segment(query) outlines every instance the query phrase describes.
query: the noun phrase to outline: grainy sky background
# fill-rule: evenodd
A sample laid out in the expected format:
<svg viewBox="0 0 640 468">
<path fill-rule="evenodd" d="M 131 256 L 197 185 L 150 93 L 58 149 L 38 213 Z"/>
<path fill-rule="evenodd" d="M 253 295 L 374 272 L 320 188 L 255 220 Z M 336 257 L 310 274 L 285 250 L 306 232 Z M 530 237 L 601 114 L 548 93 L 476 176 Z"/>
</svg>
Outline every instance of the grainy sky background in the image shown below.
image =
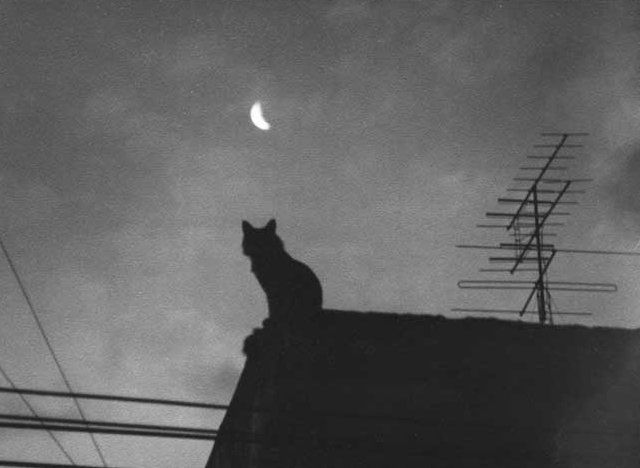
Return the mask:
<svg viewBox="0 0 640 468">
<path fill-rule="evenodd" d="M 242 218 L 260 226 L 273 216 L 289 251 L 315 269 L 323 284 L 327 308 L 451 315 L 450 307 L 519 307 L 525 296 L 482 293 L 462 294 L 455 281 L 480 277 L 476 267 L 487 265 L 485 252 L 455 250 L 455 243 L 493 243 L 504 240 L 474 227 L 505 193 L 542 130 L 589 131 L 570 175 L 595 178 L 556 242 L 560 246 L 633 250 L 640 239 L 640 164 L 639 21 L 636 1 L 370 2 L 361 1 L 106 2 L 0 1 L 0 229 L 76 391 L 228 402 L 243 364 L 241 340 L 266 317 L 266 301 L 240 249 Z M 555 260 L 552 279 L 617 282 L 618 295 L 554 295 L 560 309 L 594 312 L 582 324 L 633 327 L 640 326 L 639 259 L 565 256 Z M 64 390 L 5 261 L 0 264 L 0 363 L 19 386 Z M 204 466 L 212 444 L 98 436 L 110 465 L 167 468 Z M 217 427 L 222 414 L 87 402 L 84 406 L 90 418 Z M 45 433 L 1 430 L 0 458 L 65 462 Z M 78 463 L 99 464 L 86 435 L 61 436 Z M 48 399 L 31 400 L 44 415 L 78 417 L 71 405 Z M 272 130 L 261 132 L 249 120 L 249 106 L 260 99 Z M 2 411 L 26 413 L 17 397 L 1 397 Z"/>
</svg>

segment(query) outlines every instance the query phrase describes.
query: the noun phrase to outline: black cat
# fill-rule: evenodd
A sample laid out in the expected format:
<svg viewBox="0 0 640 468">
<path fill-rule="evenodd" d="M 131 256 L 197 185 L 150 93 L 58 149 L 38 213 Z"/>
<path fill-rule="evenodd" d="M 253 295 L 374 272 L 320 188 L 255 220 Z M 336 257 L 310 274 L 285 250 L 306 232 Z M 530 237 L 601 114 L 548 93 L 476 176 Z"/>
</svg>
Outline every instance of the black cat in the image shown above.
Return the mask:
<svg viewBox="0 0 640 468">
<path fill-rule="evenodd" d="M 251 259 L 252 270 L 261 286 L 266 293 L 270 317 L 279 320 L 288 320 L 297 318 L 301 315 L 307 315 L 319 312 L 322 307 L 322 290 L 320 282 L 317 277 L 307 265 L 293 258 L 285 251 L 283 241 L 275 234 L 276 222 L 272 219 L 262 228 L 255 228 L 246 221 L 241 222 L 244 235 L 242 245 L 243 253 Z"/>
</svg>

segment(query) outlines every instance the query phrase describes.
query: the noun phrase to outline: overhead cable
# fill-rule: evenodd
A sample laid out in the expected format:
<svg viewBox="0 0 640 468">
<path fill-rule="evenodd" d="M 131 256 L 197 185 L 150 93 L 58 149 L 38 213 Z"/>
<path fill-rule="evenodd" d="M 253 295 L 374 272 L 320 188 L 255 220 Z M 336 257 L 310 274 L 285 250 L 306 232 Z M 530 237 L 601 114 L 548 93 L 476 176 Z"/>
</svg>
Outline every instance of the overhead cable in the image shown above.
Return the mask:
<svg viewBox="0 0 640 468">
<path fill-rule="evenodd" d="M 4 255 L 13 274 L 37 326 L 61 376 L 64 383 L 68 391 L 72 393 L 72 387 L 59 361 L 47 335 L 24 284 L 9 253 L 0 236 L 0 248 Z M 91 432 L 89 435 L 93 444 L 104 467 L 108 467 L 103 453 L 97 441 Z M 73 401 L 82 419 L 86 419 L 83 411 L 78 401 L 74 397 Z"/>
<path fill-rule="evenodd" d="M 73 465 L 76 465 L 75 461 L 65 449 L 57 438 L 51 430 L 47 430 L 47 432 L 51 438 L 70 463 Z M 17 394 L 23 402 L 27 407 L 34 417 L 41 418 L 36 411 L 26 398 L 20 393 Z M 17 388 L 12 380 L 0 365 L 0 373 L 4 378 L 10 384 L 13 389 L 17 389 Z"/>
<path fill-rule="evenodd" d="M 25 394 L 49 397 L 57 397 L 94 400 L 114 401 L 132 403 L 151 404 L 171 406 L 176 406 L 217 410 L 225 410 L 229 408 L 228 404 L 193 402 L 181 400 L 160 399 L 152 398 L 121 396 L 123 395 L 111 395 L 90 393 L 70 392 L 64 392 L 34 389 L 0 387 L 0 393 L 14 393 Z"/>
</svg>

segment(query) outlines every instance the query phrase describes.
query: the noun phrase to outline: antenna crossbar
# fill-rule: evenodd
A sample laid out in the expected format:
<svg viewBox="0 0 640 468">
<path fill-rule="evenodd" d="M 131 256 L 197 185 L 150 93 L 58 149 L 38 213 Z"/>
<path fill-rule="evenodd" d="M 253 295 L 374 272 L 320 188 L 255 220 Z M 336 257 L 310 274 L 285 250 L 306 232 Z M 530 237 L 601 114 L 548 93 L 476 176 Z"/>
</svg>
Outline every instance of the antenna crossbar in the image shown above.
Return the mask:
<svg viewBox="0 0 640 468">
<path fill-rule="evenodd" d="M 557 147 L 557 145 L 553 144 L 534 144 L 533 147 L 538 148 L 552 148 Z M 583 146 L 584 145 L 576 144 L 564 144 L 563 147 L 566 148 L 582 148 Z M 565 140 L 567 135 L 563 135 L 563 137 Z"/>
<path fill-rule="evenodd" d="M 511 272 L 510 268 L 481 268 L 477 271 L 484 272 Z M 517 270 L 516 269 L 516 273 L 529 272 L 538 272 L 537 268 L 521 268 Z"/>
<path fill-rule="evenodd" d="M 538 281 L 528 280 L 460 280 L 457 285 L 462 289 L 492 289 L 499 286 L 508 289 L 529 289 L 529 287 L 537 285 Z M 588 282 L 552 281 L 547 281 L 546 284 L 553 288 L 556 287 L 568 290 L 591 288 L 600 292 L 613 292 L 617 291 L 617 286 L 612 283 Z"/>
<path fill-rule="evenodd" d="M 590 134 L 587 132 L 543 132 L 539 134 L 542 136 L 587 136 Z"/>
<path fill-rule="evenodd" d="M 514 249 L 518 250 L 522 248 L 522 245 L 519 243 L 500 243 L 499 246 L 502 249 Z M 553 244 L 542 244 L 541 247 L 545 250 L 555 250 L 555 245 Z"/>
<path fill-rule="evenodd" d="M 640 251 L 615 251 L 599 250 L 579 249 L 555 248 L 556 252 L 561 253 L 569 253 L 588 254 L 605 255 L 628 256 L 640 256 Z M 484 249 L 482 250 L 506 250 L 507 248 L 501 246 L 489 245 L 461 245 L 463 244 L 454 246 L 457 248 Z M 544 233 L 545 237 L 556 235 L 555 233 Z"/>
<path fill-rule="evenodd" d="M 512 218 L 516 215 L 514 213 L 498 212 L 487 212 L 485 217 L 501 217 Z M 519 217 L 528 218 L 534 218 L 537 216 L 536 213 L 522 212 L 518 214 Z M 549 211 L 548 215 L 559 216 L 567 216 L 571 214 L 567 212 L 555 212 L 553 213 Z M 547 213 L 541 213 L 537 215 L 544 215 Z M 555 203 L 552 203 L 552 207 L 556 205 Z"/>
<path fill-rule="evenodd" d="M 545 183 L 551 184 L 562 183 L 567 181 L 567 179 L 551 178 L 543 178 L 541 179 L 525 177 L 515 177 L 511 180 L 518 181 L 528 181 L 536 183 L 536 184 L 540 182 Z M 570 179 L 571 182 L 593 182 L 594 179 L 590 178 L 580 178 L 576 179 Z"/>
<path fill-rule="evenodd" d="M 476 227 L 483 228 L 499 228 L 503 229 L 507 228 L 507 225 L 502 225 L 482 224 L 477 224 Z M 545 227 L 550 226 L 564 226 L 565 224 L 566 223 L 556 222 L 545 223 Z M 519 227 L 535 227 L 535 223 L 519 223 Z"/>
<path fill-rule="evenodd" d="M 543 167 L 526 166 L 522 166 L 518 168 L 521 170 L 534 170 L 538 171 L 543 169 Z M 564 166 L 558 166 L 554 167 L 551 167 L 546 170 L 564 171 L 568 170 L 568 168 Z"/>
<path fill-rule="evenodd" d="M 510 192 L 529 192 L 530 189 L 518 188 L 507 188 L 506 190 Z M 557 193 L 561 192 L 559 190 L 547 189 L 538 189 L 538 194 L 545 193 Z M 569 190 L 564 193 L 580 194 L 584 194 L 586 190 Z"/>
<path fill-rule="evenodd" d="M 529 200 L 512 198 L 498 198 L 498 203 L 518 203 L 533 204 L 533 201 Z M 576 201 L 561 201 L 556 204 L 573 205 L 577 205 L 580 203 Z M 555 202 L 552 200 L 538 200 L 538 204 L 552 204 Z"/>
<path fill-rule="evenodd" d="M 514 257 L 489 257 L 489 261 L 492 262 L 512 262 L 515 260 Z M 537 262 L 537 257 L 525 257 L 520 259 L 520 263 L 533 262 Z M 550 257 L 542 257 L 543 260 L 549 260 Z M 512 274 L 515 270 L 512 268 L 510 271 Z"/>
<path fill-rule="evenodd" d="M 606 287 L 587 287 L 555 286 L 547 286 L 543 289 L 551 291 L 568 292 L 583 292 L 596 293 L 600 292 L 607 293 L 612 293 L 617 292 L 617 287 L 614 283 Z M 477 285 L 479 286 L 458 286 L 462 289 L 489 290 L 530 290 L 531 286 L 521 285 L 489 285 L 483 286 Z M 534 283 L 532 293 L 538 292 L 538 286 Z"/>
<path fill-rule="evenodd" d="M 553 157 L 553 156 L 533 155 L 527 155 L 526 158 L 531 159 L 548 159 Z M 576 158 L 576 155 L 568 156 L 562 155 L 564 156 L 557 156 L 553 158 L 555 159 L 572 160 Z"/>
<path fill-rule="evenodd" d="M 510 232 L 505 235 L 512 237 L 518 237 L 529 235 L 532 233 L 530 232 L 520 232 L 518 233 L 514 232 Z M 544 235 L 546 237 L 553 237 L 557 236 L 557 233 L 551 233 L 545 232 Z"/>
<path fill-rule="evenodd" d="M 451 311 L 456 312 L 469 312 L 476 313 L 474 312 L 485 313 L 510 314 L 521 314 L 520 310 L 507 309 L 473 308 L 452 308 Z M 590 316 L 593 314 L 586 312 L 564 312 L 554 311 L 554 315 L 584 316 Z M 532 311 L 525 311 L 524 314 L 536 314 L 536 312 Z"/>
</svg>

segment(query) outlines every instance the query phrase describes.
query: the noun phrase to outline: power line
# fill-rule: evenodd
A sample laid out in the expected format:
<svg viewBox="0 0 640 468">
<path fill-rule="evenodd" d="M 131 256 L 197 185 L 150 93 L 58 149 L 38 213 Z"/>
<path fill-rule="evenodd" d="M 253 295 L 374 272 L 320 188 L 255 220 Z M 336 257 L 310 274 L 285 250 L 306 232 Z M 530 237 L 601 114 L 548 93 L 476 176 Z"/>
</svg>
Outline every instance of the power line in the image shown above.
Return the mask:
<svg viewBox="0 0 640 468">
<path fill-rule="evenodd" d="M 72 457 L 70 455 L 64 448 L 61 443 L 53 433 L 48 429 L 47 432 L 54 442 L 58 447 L 70 463 L 75 466 L 76 464 Z M 28 401 L 22 394 L 18 393 L 18 395 L 23 402 L 27 407 L 32 414 L 37 418 L 40 418 L 36 411 Z M 6 381 L 7 380 L 13 389 L 18 389 L 8 375 L 0 364 L 0 372 Z"/>
<path fill-rule="evenodd" d="M 30 389 L 0 387 L 0 393 L 18 393 L 42 396 L 61 397 L 74 397 L 80 399 L 90 399 L 110 401 L 117 401 L 148 404 L 171 405 L 196 408 L 213 409 L 229 409 L 229 405 L 214 404 L 180 401 L 182 400 L 168 400 L 147 398 L 118 396 L 84 393 L 71 393 L 54 391 Z M 379 420 L 384 420 L 414 423 L 420 423 L 425 421 L 424 418 L 412 416 L 402 416 L 386 413 L 368 413 L 337 411 L 320 411 L 316 410 L 311 413 L 327 416 L 350 419 Z M 235 408 L 236 411 L 245 413 L 266 414 L 277 413 L 292 414 L 296 412 L 278 410 L 274 408 L 247 406 L 242 406 Z M 566 314 L 573 315 L 571 312 Z"/>
<path fill-rule="evenodd" d="M 0 414 L 0 419 L 6 419 L 20 421 L 33 421 L 45 423 L 68 424 L 98 426 L 125 429 L 134 429 L 156 431 L 179 432 L 199 434 L 215 434 L 218 430 L 212 429 L 175 426 L 158 425 L 127 423 L 123 423 L 107 421 L 83 420 L 67 418 L 41 417 L 35 417 L 11 414 Z"/>
<path fill-rule="evenodd" d="M 124 435 L 205 440 L 214 440 L 229 437 L 233 440 L 263 443 L 262 438 L 255 438 L 256 434 L 252 431 L 229 431 L 207 430 L 203 432 L 185 433 L 181 427 L 179 431 L 155 430 L 146 430 L 126 429 L 129 425 L 122 423 L 115 423 L 123 429 L 112 427 L 87 427 L 59 424 L 49 424 L 17 423 L 0 421 L 0 427 L 19 429 L 40 430 L 47 429 L 64 432 L 90 432 L 117 435 Z M 442 429 L 451 428 L 460 428 L 466 431 L 492 431 L 497 433 L 519 431 L 546 430 L 552 427 L 544 424 L 522 424 L 516 425 L 505 423 L 496 423 L 490 424 L 471 421 L 462 421 L 455 423 L 440 421 L 436 422 L 430 419 L 421 419 L 420 422 L 427 427 Z M 313 437 L 309 435 L 296 435 L 288 441 L 320 440 L 331 443 L 352 445 L 356 442 L 377 445 L 385 445 L 385 441 L 378 436 L 382 434 L 370 434 L 372 435 L 357 438 L 341 437 Z M 627 427 L 620 426 L 606 429 L 591 429 L 579 427 L 563 429 L 563 433 L 606 437 L 628 435 L 629 431 Z M 392 434 L 388 434 L 390 441 L 395 441 Z M 85 424 L 78 419 L 77 424 Z M 199 431 L 200 429 L 190 428 Z"/>
<path fill-rule="evenodd" d="M 42 324 L 24 284 L 0 236 L 0 248 L 4 255 L 29 308 L 32 315 L 48 349 L 56 365 L 65 385 L 70 392 L 72 392 L 72 388 L 50 342 Z M 107 467 L 107 463 L 100 447 L 92 432 L 89 435 L 93 444 L 104 467 Z M 86 419 L 83 411 L 78 401 L 73 399 L 75 405 L 82 419 Z"/>
<path fill-rule="evenodd" d="M 0 387 L 0 393 L 13 393 L 52 397 L 59 397 L 81 399 L 127 402 L 133 403 L 150 404 L 185 407 L 198 408 L 214 410 L 227 410 L 230 406 L 226 404 L 211 403 L 193 402 L 180 400 L 162 399 L 138 397 L 132 397 L 117 395 L 110 395 L 90 393 L 65 392 L 33 389 Z"/>
<path fill-rule="evenodd" d="M 80 465 L 72 464 L 74 465 L 37 462 L 16 461 L 10 460 L 0 460 L 0 466 L 5 467 L 33 468 L 66 468 L 70 467 L 81 468 L 99 468 L 94 465 Z M 116 468 L 115 466 L 110 468 Z"/>
<path fill-rule="evenodd" d="M 254 433 L 242 431 L 226 431 L 222 432 L 213 430 L 206 434 L 165 431 L 154 431 L 75 426 L 56 424 L 48 424 L 10 423 L 0 422 L 0 427 L 17 429 L 40 430 L 46 429 L 58 431 L 75 432 L 91 432 L 115 435 L 154 437 L 181 439 L 208 440 L 218 440 L 222 439 L 234 442 L 240 442 L 258 444 L 270 444 L 275 441 L 258 436 Z M 356 438 L 332 437 L 314 437 L 299 434 L 289 439 L 286 443 L 309 441 L 321 444 L 316 448 L 322 448 L 326 450 L 343 449 L 350 451 L 356 450 L 377 451 L 397 450 L 395 442 L 400 440 L 389 434 L 390 439 L 386 440 L 375 435 Z M 438 423 L 423 418 L 422 422 L 434 428 L 464 427 L 468 431 L 493 431 L 502 432 L 525 431 L 529 434 L 532 429 L 542 430 L 547 426 L 538 424 L 533 425 L 492 424 L 468 422 L 461 422 L 453 424 L 442 421 Z M 566 433 L 608 437 L 629 434 L 628 430 L 622 428 L 605 430 L 599 429 L 584 429 L 575 427 L 564 429 Z M 420 453 L 427 455 L 429 451 Z M 85 422 L 77 421 L 78 425 Z M 58 466 L 56 465 L 42 465 L 46 466 Z"/>
<path fill-rule="evenodd" d="M 224 439 L 230 441 L 262 444 L 274 442 L 260 436 L 256 437 L 255 433 L 238 431 L 213 432 L 209 434 L 190 434 L 178 432 L 130 430 L 107 428 L 72 426 L 56 424 L 8 423 L 0 422 L 0 428 L 7 428 L 31 430 L 43 430 L 43 427 L 56 431 L 69 432 L 90 432 L 115 435 L 172 438 L 177 439 L 210 440 Z M 326 447 L 335 449 L 344 448 L 351 450 L 358 449 L 357 445 L 363 445 L 362 449 L 386 450 L 390 448 L 388 444 L 401 439 L 395 439 L 390 434 L 390 439 L 386 441 L 375 435 L 357 438 L 339 437 L 314 437 L 307 435 L 300 435 L 287 440 L 288 444 L 298 441 L 312 441 L 324 443 Z M 445 428 L 458 426 L 475 431 L 485 431 L 490 430 L 498 432 L 511 432 L 520 430 L 543 429 L 543 426 L 527 426 L 472 424 L 446 424 L 431 424 L 432 427 L 441 427 Z M 628 434 L 628 431 L 597 430 L 579 429 L 566 429 L 565 433 L 607 437 Z"/>
<path fill-rule="evenodd" d="M 217 432 L 213 432 L 205 434 L 180 432 L 162 431 L 150 431 L 131 429 L 120 429 L 108 427 L 92 427 L 88 425 L 83 426 L 73 426 L 61 424 L 49 424 L 0 422 L 0 428 L 24 429 L 29 430 L 48 430 L 64 432 L 95 433 L 117 435 L 153 437 L 184 439 L 207 440 L 215 440 L 217 436 Z"/>
<path fill-rule="evenodd" d="M 435 423 L 431 413 L 417 416 L 410 416 L 385 413 L 368 413 L 337 411 L 309 410 L 309 414 L 340 418 L 350 418 L 411 423 L 420 425 L 449 427 L 462 426 L 467 428 L 474 427 L 478 429 L 486 429 L 491 428 L 499 430 L 530 429 L 541 426 L 535 425 L 528 425 L 514 426 L 506 424 L 486 424 L 470 421 L 466 421 L 458 423 Z M 113 428 L 136 429 L 173 433 L 186 432 L 211 436 L 228 434 L 228 431 L 223 432 L 213 429 L 184 427 L 176 426 L 148 425 L 102 421 L 82 420 L 63 418 L 55 418 L 41 417 L 37 420 L 59 424 L 76 424 L 102 426 Z M 256 407 L 252 408 L 240 406 L 234 409 L 239 412 L 268 413 L 274 413 L 284 416 L 291 415 L 295 417 L 299 416 L 296 411 L 278 409 L 274 408 L 269 409 Z M 564 432 L 596 434 L 620 434 L 625 432 L 621 430 L 604 431 L 598 430 L 569 430 Z M 0 419 L 8 419 L 32 421 L 36 419 L 27 416 L 0 414 Z M 519 313 L 519 310 L 502 310 L 496 309 L 495 311 Z M 86 430 L 82 427 L 75 427 L 71 430 L 81 432 Z M 587 314 L 566 312 L 565 315 L 585 315 Z M 493 313 L 494 309 L 477 309 Z M 31 391 L 40 394 L 53 392 L 39 391 Z M 89 428 L 94 432 L 100 432 L 96 429 Z M 107 432 L 117 434 L 117 430 Z M 462 311 L 466 309 L 456 309 Z M 65 428 L 65 426 L 55 426 L 60 427 Z"/>
</svg>

